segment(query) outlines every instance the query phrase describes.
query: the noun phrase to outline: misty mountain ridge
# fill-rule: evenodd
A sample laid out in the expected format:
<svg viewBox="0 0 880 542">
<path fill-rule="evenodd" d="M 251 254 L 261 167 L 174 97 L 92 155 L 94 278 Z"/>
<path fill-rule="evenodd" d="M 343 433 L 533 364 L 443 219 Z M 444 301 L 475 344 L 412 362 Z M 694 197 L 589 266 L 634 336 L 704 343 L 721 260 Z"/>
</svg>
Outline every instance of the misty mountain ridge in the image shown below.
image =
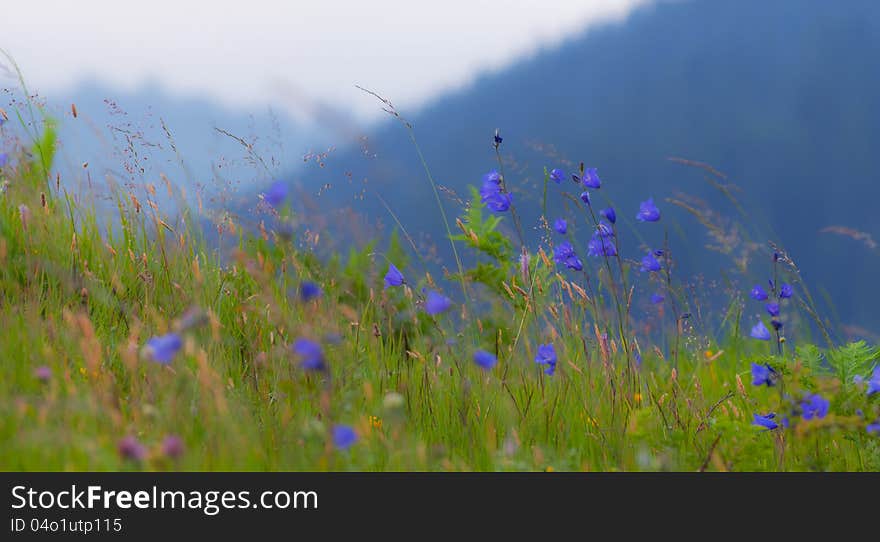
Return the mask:
<svg viewBox="0 0 880 542">
<path fill-rule="evenodd" d="M 819 299 L 832 299 L 823 316 L 838 323 L 880 330 L 880 319 L 872 307 L 880 301 L 880 291 L 874 282 L 880 259 L 864 235 L 880 230 L 880 216 L 874 211 L 875 156 L 880 140 L 880 6 L 868 0 L 848 2 L 846 8 L 818 0 L 701 0 L 652 5 L 635 11 L 625 22 L 592 28 L 556 49 L 544 51 L 502 72 L 488 74 L 408 117 L 434 178 L 445 190 L 467 198 L 467 184 L 479 186 L 483 173 L 498 167 L 491 142 L 495 127 L 502 129 L 506 174 L 524 224 L 531 229 L 537 222 L 545 168 L 563 167 L 571 174 L 580 160 L 598 170 L 604 186 L 595 196 L 612 199 L 622 218 L 622 249 L 637 261 L 646 245 L 658 244 L 657 233 L 634 225 L 638 202 L 652 196 L 660 203 L 681 276 L 723 277 L 732 260 L 704 247 L 717 242 L 682 204 L 701 209 L 723 222 L 744 221 L 746 229 L 761 232 L 751 240 L 760 245 L 748 258 L 749 280 L 765 284 L 771 270 L 769 240 L 787 248 Z M 428 236 L 449 266 L 448 243 L 425 174 L 405 128 L 389 118 L 368 137 L 366 147 L 332 157 L 316 184 L 346 176 L 367 179 L 371 189 L 359 209 L 394 226 L 387 209 L 372 195 L 379 194 L 413 236 Z M 739 202 L 739 209 L 707 181 L 700 170 L 668 160 L 674 156 L 709 164 L 726 175 L 722 183 Z M 564 211 L 551 183 L 549 220 Z M 447 215 L 458 216 L 462 205 L 447 197 Z M 345 193 L 336 193 L 339 206 L 348 200 Z"/>
</svg>

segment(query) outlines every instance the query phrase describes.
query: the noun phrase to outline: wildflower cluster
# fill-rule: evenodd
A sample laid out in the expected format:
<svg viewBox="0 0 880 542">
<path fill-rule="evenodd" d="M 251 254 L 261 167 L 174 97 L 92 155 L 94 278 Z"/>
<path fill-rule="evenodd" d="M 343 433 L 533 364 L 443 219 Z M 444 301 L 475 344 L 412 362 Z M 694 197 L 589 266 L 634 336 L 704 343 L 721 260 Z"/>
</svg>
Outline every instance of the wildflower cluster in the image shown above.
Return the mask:
<svg viewBox="0 0 880 542">
<path fill-rule="evenodd" d="M 750 297 L 755 300 L 765 302 L 764 309 L 771 318 L 771 325 L 778 338 L 780 345 L 785 339 L 780 335 L 784 324 L 780 318 L 781 306 L 780 304 L 783 300 L 791 298 L 793 294 L 793 289 L 791 285 L 786 283 L 781 283 L 777 289 L 775 280 L 768 280 L 770 288 L 769 292 L 759 285 L 755 285 L 750 292 Z M 771 333 L 762 320 L 759 320 L 751 329 L 750 334 L 752 338 L 760 340 L 771 340 Z"/>
<path fill-rule="evenodd" d="M 591 192 L 600 191 L 604 185 L 597 168 L 580 163 L 576 171 L 569 174 L 563 168 L 557 167 L 545 171 L 544 205 L 546 213 L 547 183 L 551 182 L 561 187 L 564 180 L 569 177 L 578 187 L 576 195 L 584 205 L 583 209 L 590 231 L 589 237 L 579 241 L 574 221 L 567 217 L 557 217 L 550 223 L 545 220 L 544 227 L 548 233 L 555 232 L 560 238 L 548 239 L 552 260 L 557 267 L 584 274 L 585 285 L 579 287 L 590 300 L 596 324 L 604 324 L 604 310 L 593 287 L 595 281 L 605 286 L 611 294 L 617 314 L 617 338 L 614 345 L 622 345 L 627 357 L 641 364 L 641 352 L 630 349 L 629 344 L 634 341 L 630 327 L 629 314 L 630 302 L 626 278 L 630 261 L 621 258 L 619 234 L 616 228 L 618 217 L 616 209 L 610 205 L 594 208 L 594 196 Z M 510 199 L 502 175 L 497 168 L 483 175 L 478 202 L 491 211 L 501 213 L 511 210 Z M 539 345 L 535 363 L 544 367 L 544 373 L 549 376 L 556 374 L 557 364 L 556 350 L 552 342 Z M 659 221 L 661 214 L 653 198 L 648 198 L 640 203 L 634 214 L 637 221 L 649 223 Z M 652 250 L 640 260 L 642 272 L 655 273 L 663 269 L 664 265 L 658 258 L 664 256 L 664 250 Z M 525 248 L 519 258 L 520 274 L 527 286 L 535 280 L 528 253 Z M 474 240 L 474 246 L 484 251 L 485 242 L 470 230 L 465 230 L 467 234 L 458 239 L 469 241 Z M 493 365 L 483 351 L 473 358 L 483 368 Z M 581 255 L 598 259 L 601 270 L 591 270 Z M 653 304 L 663 303 L 664 295 L 654 293 L 650 299 Z M 608 331 L 597 331 L 608 343 Z M 500 266 L 506 265 L 496 252 L 496 260 Z M 504 274 L 497 279 L 508 280 Z M 494 145 L 497 153 L 499 142 Z"/>
</svg>

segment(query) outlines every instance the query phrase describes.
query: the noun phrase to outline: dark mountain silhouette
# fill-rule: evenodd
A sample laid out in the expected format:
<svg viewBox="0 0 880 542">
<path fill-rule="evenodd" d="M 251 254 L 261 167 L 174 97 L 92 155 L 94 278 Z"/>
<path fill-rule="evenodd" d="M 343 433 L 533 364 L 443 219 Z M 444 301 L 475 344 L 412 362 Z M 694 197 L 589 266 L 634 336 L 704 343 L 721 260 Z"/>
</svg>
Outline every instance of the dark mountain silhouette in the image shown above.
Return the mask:
<svg viewBox="0 0 880 542">
<path fill-rule="evenodd" d="M 624 250 L 638 259 L 637 231 L 647 245 L 658 245 L 662 227 L 635 223 L 638 202 L 652 196 L 660 203 L 682 273 L 715 275 L 732 265 L 702 246 L 711 242 L 705 230 L 687 211 L 665 200 L 683 192 L 761 232 L 751 239 L 764 247 L 749 260 L 750 280 L 765 282 L 771 267 L 766 241 L 777 241 L 791 253 L 817 297 L 830 296 L 837 312 L 824 304 L 827 317 L 847 324 L 880 329 L 880 290 L 876 283 L 880 260 L 869 241 L 846 238 L 858 231 L 880 236 L 877 160 L 880 149 L 880 3 L 870 0 L 835 3 L 822 0 L 698 0 L 658 4 L 637 11 L 624 22 L 594 29 L 501 72 L 489 74 L 408 117 L 437 182 L 463 195 L 468 184 L 479 185 L 481 175 L 497 166 L 491 142 L 495 127 L 502 129 L 506 173 L 526 225 L 536 224 L 545 167 L 572 167 L 580 161 L 597 168 L 605 186 L 597 194 L 612 197 L 624 224 Z M 374 195 L 381 194 L 409 231 L 429 233 L 441 255 L 447 250 L 439 215 L 413 145 L 402 126 L 390 117 L 368 139 L 367 153 L 362 146 L 331 158 L 323 171 L 309 173 L 316 184 L 344 178 L 368 179 L 369 191 L 359 210 L 393 223 Z M 667 160 L 672 156 L 708 163 L 729 176 L 725 182 L 740 186 L 741 213 L 695 169 Z M 350 197 L 342 190 L 327 195 L 324 204 L 340 205 Z M 551 186 L 551 217 L 561 211 L 557 186 Z M 460 207 L 448 198 L 448 212 L 456 214 Z M 820 230 L 837 226 L 848 228 L 829 233 Z M 748 304 L 747 316 L 761 311 Z"/>
</svg>

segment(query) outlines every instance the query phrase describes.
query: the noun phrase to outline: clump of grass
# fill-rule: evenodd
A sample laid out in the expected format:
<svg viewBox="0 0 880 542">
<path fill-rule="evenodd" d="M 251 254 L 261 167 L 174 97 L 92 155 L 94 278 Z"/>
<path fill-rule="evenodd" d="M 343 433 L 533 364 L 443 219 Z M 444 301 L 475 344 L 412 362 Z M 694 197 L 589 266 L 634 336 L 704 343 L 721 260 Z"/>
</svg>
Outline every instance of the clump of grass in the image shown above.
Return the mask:
<svg viewBox="0 0 880 542">
<path fill-rule="evenodd" d="M 877 349 L 865 345 L 783 348 L 744 336 L 742 294 L 734 293 L 717 334 L 699 335 L 684 317 L 700 310 L 687 284 L 674 281 L 668 235 L 651 229 L 662 273 L 607 247 L 624 234 L 615 221 L 580 204 L 595 243 L 569 232 L 570 252 L 542 216 L 542 240 L 512 244 L 499 227 L 507 215 L 486 208 L 477 188 L 451 239 L 459 262 L 455 278 L 474 300 L 464 309 L 445 295 L 435 278 L 408 268 L 406 249 L 395 239 L 385 258 L 375 258 L 374 245 L 324 261 L 296 245 L 283 227 L 292 212 L 281 194 L 271 198 L 277 220 L 252 233 L 226 220 L 236 245 L 222 254 L 188 224 L 163 215 L 158 205 L 121 190 L 115 194 L 117 217 L 108 221 L 49 182 L 55 138 L 52 123 L 45 120 L 29 145 L 0 168 L 0 325 L 0 469 L 19 470 L 877 470 L 880 466 Z M 797 326 L 799 304 L 785 306 L 786 327 Z M 561 186 L 544 196 L 585 201 Z M 783 277 L 775 277 L 771 293 L 780 298 Z M 648 302 L 649 293 L 664 292 L 665 301 Z M 635 216 L 637 202 L 626 202 L 626 214 Z"/>
</svg>

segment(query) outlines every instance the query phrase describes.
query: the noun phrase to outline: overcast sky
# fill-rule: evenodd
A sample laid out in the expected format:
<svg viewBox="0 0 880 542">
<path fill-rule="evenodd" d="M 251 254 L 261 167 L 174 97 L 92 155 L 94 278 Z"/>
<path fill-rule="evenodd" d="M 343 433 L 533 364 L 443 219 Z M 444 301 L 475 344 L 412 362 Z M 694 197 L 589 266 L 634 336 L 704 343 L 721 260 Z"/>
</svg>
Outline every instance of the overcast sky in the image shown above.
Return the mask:
<svg viewBox="0 0 880 542">
<path fill-rule="evenodd" d="M 551 46 L 593 24 L 622 19 L 635 7 L 652 0 L 447 0 L 427 2 L 412 0 L 350 0 L 301 2 L 297 0 L 151 0 L 147 3 L 112 0 L 41 0 L 37 2 L 9 2 L 4 7 L 0 46 L 15 57 L 31 87 L 50 98 L 92 78 L 108 86 L 130 90 L 151 80 L 171 92 L 207 97 L 244 110 L 272 104 L 298 116 L 311 104 L 324 103 L 351 111 L 365 121 L 378 112 L 375 102 L 353 88 L 357 84 L 377 90 L 403 108 L 413 108 L 476 77 L 481 71 L 498 69 L 545 46 Z"/>
</svg>

